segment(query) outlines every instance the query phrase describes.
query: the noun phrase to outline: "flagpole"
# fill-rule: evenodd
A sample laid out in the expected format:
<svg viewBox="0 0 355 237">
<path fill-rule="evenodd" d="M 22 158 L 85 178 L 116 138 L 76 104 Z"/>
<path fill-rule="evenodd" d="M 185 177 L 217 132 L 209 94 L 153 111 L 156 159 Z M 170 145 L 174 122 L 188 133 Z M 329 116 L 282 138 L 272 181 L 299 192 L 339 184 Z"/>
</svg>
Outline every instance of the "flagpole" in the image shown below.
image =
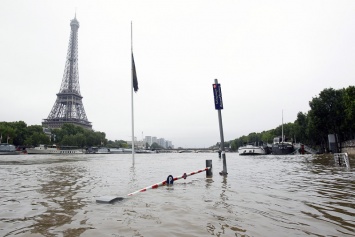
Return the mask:
<svg viewBox="0 0 355 237">
<path fill-rule="evenodd" d="M 134 151 L 134 117 L 133 97 L 133 62 L 133 45 L 132 41 L 133 42 L 132 24 L 132 20 L 131 23 L 131 108 L 132 126 L 132 162 L 133 166 L 135 164 Z"/>
</svg>

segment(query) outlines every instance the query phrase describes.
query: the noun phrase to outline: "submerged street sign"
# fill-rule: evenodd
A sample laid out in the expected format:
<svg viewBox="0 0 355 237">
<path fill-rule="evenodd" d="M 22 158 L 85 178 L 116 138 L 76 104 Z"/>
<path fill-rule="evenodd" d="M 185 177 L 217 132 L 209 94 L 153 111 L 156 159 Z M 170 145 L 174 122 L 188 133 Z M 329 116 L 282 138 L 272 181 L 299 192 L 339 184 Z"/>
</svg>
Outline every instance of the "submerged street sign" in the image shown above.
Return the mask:
<svg viewBox="0 0 355 237">
<path fill-rule="evenodd" d="M 215 109 L 218 110 L 219 110 L 223 109 L 223 105 L 222 96 L 221 88 L 220 84 L 216 83 L 217 84 L 212 84 L 213 86 L 214 99 L 215 105 Z"/>
<path fill-rule="evenodd" d="M 218 113 L 219 126 L 221 142 L 220 145 L 220 150 L 222 155 L 223 163 L 223 171 L 220 172 L 220 175 L 227 176 L 228 172 L 227 171 L 226 159 L 224 143 L 223 127 L 222 122 L 222 115 L 221 111 L 223 108 L 223 103 L 222 98 L 221 87 L 216 78 L 214 81 L 214 84 L 212 84 L 213 88 L 214 97 L 215 107 Z"/>
</svg>

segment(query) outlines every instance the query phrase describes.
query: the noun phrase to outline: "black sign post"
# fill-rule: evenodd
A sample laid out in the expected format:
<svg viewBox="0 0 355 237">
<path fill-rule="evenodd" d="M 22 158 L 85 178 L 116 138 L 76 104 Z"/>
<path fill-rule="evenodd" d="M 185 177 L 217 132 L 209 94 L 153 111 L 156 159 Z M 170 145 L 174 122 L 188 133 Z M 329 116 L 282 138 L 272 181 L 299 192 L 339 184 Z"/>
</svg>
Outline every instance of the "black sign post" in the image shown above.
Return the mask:
<svg viewBox="0 0 355 237">
<path fill-rule="evenodd" d="M 223 104 L 221 88 L 220 84 L 218 84 L 218 80 L 216 78 L 214 84 L 212 84 L 213 88 L 214 98 L 215 108 L 218 112 L 219 126 L 221 143 L 221 147 L 220 147 L 222 155 L 223 163 L 223 171 L 220 172 L 220 174 L 225 176 L 229 173 L 227 173 L 226 159 L 224 144 L 224 138 L 223 131 L 222 118 L 221 111 L 223 108 Z"/>
</svg>

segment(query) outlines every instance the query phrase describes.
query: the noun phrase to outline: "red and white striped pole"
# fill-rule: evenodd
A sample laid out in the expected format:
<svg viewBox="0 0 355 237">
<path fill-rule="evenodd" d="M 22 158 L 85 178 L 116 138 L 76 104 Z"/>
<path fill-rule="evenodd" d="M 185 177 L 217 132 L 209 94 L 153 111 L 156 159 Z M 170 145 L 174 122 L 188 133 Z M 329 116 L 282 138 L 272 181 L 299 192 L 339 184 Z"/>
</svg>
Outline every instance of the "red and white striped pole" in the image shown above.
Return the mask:
<svg viewBox="0 0 355 237">
<path fill-rule="evenodd" d="M 136 191 L 128 194 L 127 196 L 131 196 L 138 193 L 143 192 L 144 192 L 149 189 L 155 189 L 162 185 L 173 184 L 173 180 L 174 181 L 184 178 L 185 179 L 189 176 L 200 173 L 206 171 L 206 177 L 212 177 L 212 160 L 206 160 L 206 168 L 194 172 L 188 173 L 184 173 L 182 176 L 173 178 L 173 176 L 169 175 L 167 179 L 161 182 Z M 96 199 L 97 204 L 98 203 L 113 203 L 125 199 L 124 197 L 110 196 L 103 196 Z"/>
<path fill-rule="evenodd" d="M 129 194 L 126 196 L 131 196 L 140 192 L 144 192 L 148 190 L 149 189 L 155 189 L 159 187 L 167 184 L 168 180 L 164 180 L 164 181 L 152 185 L 136 191 Z M 184 178 L 185 179 L 189 176 L 203 172 L 208 170 L 212 168 L 210 167 L 205 167 L 207 168 L 203 169 L 193 172 L 186 174 L 188 173 L 185 173 L 181 176 L 173 178 L 173 182 L 174 181 Z M 169 180 L 169 177 L 168 178 Z"/>
</svg>

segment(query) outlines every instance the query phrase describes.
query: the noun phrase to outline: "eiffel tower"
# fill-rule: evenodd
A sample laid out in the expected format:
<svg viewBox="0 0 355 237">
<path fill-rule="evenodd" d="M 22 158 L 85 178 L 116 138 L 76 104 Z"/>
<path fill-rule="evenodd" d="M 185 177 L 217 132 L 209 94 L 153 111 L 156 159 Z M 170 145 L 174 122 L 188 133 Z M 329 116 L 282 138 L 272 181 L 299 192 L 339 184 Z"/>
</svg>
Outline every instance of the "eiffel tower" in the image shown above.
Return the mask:
<svg viewBox="0 0 355 237">
<path fill-rule="evenodd" d="M 91 130 L 92 128 L 91 122 L 88 121 L 84 108 L 82 101 L 82 97 L 80 93 L 79 77 L 78 64 L 78 33 L 79 23 L 75 17 L 70 23 L 71 29 L 66 62 L 64 73 L 59 93 L 57 94 L 57 98 L 51 111 L 47 119 L 44 119 L 41 126 L 53 129 L 56 128 L 60 128 L 64 124 L 73 124 Z"/>
</svg>

